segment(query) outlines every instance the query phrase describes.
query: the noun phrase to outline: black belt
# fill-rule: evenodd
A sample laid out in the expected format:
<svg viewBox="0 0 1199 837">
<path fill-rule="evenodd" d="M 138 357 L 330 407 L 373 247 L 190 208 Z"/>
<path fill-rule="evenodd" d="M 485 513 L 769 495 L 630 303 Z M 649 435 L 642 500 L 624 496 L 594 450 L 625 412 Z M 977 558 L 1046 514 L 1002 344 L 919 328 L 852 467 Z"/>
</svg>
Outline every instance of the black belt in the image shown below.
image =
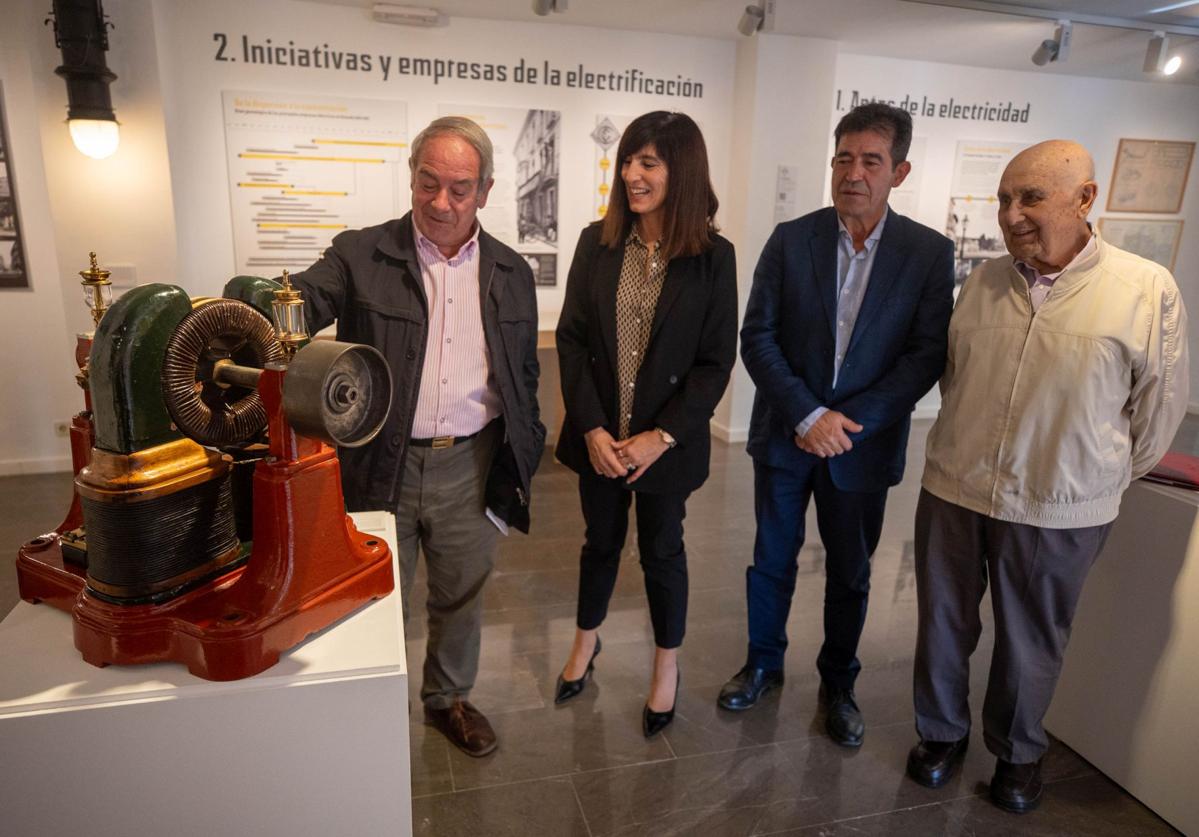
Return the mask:
<svg viewBox="0 0 1199 837">
<path fill-rule="evenodd" d="M 415 438 L 410 439 L 410 445 L 417 447 L 426 447 L 436 449 L 440 449 L 449 448 L 455 445 L 461 444 L 478 436 L 483 431 L 481 430 L 466 436 L 453 437 L 455 436 L 445 436 L 419 439 Z"/>
</svg>

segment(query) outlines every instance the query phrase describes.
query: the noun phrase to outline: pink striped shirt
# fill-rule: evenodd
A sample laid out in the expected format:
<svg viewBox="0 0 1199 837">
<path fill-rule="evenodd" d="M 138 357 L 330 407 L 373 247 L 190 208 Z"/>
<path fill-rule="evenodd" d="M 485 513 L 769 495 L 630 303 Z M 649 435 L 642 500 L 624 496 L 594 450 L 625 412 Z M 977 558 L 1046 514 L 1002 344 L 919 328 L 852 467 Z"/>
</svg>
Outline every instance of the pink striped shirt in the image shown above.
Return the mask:
<svg viewBox="0 0 1199 837">
<path fill-rule="evenodd" d="M 473 235 L 453 257 L 447 258 L 413 224 L 423 285 L 428 302 L 428 330 L 423 370 L 411 435 L 420 439 L 444 436 L 468 436 L 479 431 L 500 414 L 500 399 L 490 373 L 490 361 L 483 329 L 479 281 L 478 224 Z"/>
</svg>

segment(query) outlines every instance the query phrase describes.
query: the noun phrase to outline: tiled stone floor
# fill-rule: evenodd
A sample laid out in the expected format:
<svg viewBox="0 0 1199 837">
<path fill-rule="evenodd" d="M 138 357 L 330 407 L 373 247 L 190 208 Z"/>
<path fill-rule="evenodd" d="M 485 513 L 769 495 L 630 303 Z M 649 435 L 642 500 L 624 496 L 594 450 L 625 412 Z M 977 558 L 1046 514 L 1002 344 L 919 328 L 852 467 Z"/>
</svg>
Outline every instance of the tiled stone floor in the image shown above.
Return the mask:
<svg viewBox="0 0 1199 837">
<path fill-rule="evenodd" d="M 865 743 L 858 751 L 842 749 L 825 738 L 817 711 L 814 659 L 821 640 L 822 551 L 814 539 L 801 552 L 801 575 L 789 626 L 788 679 L 785 687 L 748 713 L 726 714 L 714 706 L 719 687 L 743 662 L 745 647 L 744 574 L 753 540 L 751 465 L 742 445 L 714 444 L 712 478 L 689 502 L 686 534 L 691 580 L 691 603 L 687 638 L 681 654 L 682 684 L 675 723 L 654 741 L 641 737 L 640 714 L 648 681 L 653 643 L 634 542 L 626 551 L 593 679 L 579 699 L 559 708 L 551 702 L 555 678 L 565 659 L 573 632 L 576 562 L 582 528 L 574 475 L 547 458 L 534 484 L 533 535 L 505 540 L 497 571 L 487 587 L 481 673 L 472 699 L 491 719 L 501 740 L 497 753 L 479 761 L 464 756 L 415 716 L 411 725 L 414 832 L 421 835 L 748 835 L 755 834 L 866 835 L 1148 835 L 1176 832 L 1056 740 L 1046 761 L 1047 790 L 1041 810 L 1024 818 L 1002 813 L 985 798 L 993 762 L 976 731 L 963 770 L 948 786 L 932 792 L 903 777 L 906 752 L 913 742 L 911 674 L 916 608 L 910 536 L 928 420 L 915 423 L 907 480 L 890 494 L 883 540 L 874 561 L 872 598 L 860 654 L 864 667 L 856 691 L 868 725 Z M 0 478 L 0 541 L 13 547 L 60 522 L 71 487 L 65 475 Z M 417 707 L 424 627 L 417 618 L 409 627 L 412 704 Z M 0 615 L 17 601 L 12 562 L 0 562 Z M 991 638 L 989 623 L 974 661 L 974 694 L 982 695 Z M 1176 446 L 1194 450 L 1199 424 L 1189 421 Z M 413 613 L 420 613 L 424 602 L 417 584 Z"/>
</svg>

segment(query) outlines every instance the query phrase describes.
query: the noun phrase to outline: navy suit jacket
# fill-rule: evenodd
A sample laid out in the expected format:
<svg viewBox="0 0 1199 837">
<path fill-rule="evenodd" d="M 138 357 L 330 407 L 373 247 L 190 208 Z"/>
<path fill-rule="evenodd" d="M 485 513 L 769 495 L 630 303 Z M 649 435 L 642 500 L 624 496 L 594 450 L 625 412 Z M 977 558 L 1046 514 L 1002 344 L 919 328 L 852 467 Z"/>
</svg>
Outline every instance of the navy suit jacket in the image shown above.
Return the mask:
<svg viewBox="0 0 1199 837">
<path fill-rule="evenodd" d="M 902 480 L 911 410 L 942 374 L 946 361 L 948 325 L 953 305 L 953 243 L 945 236 L 894 212 L 888 213 L 868 284 L 835 389 L 833 383 L 837 297 L 837 251 L 839 230 L 836 210 L 830 207 L 777 226 L 764 248 L 755 273 L 741 334 L 741 355 L 756 389 L 747 450 L 754 458 L 775 467 L 799 470 L 812 468 L 821 459 L 798 448 L 794 428 L 819 406 L 839 411 L 863 426 L 862 432 L 850 434 L 853 450 L 828 459 L 832 480 L 841 491 L 878 491 Z"/>
</svg>

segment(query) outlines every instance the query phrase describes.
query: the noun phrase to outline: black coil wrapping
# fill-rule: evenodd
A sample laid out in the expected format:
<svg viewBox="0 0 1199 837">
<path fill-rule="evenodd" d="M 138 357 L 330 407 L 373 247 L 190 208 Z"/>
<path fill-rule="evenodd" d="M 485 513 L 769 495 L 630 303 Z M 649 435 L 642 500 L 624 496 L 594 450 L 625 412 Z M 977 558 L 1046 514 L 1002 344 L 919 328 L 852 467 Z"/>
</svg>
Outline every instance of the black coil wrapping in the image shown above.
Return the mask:
<svg viewBox="0 0 1199 837">
<path fill-rule="evenodd" d="M 109 598 L 138 599 L 184 583 L 195 570 L 225 555 L 239 546 L 236 530 L 230 476 L 226 475 L 161 497 L 134 503 L 118 503 L 81 497 L 87 535 L 89 581 L 95 579 Z"/>
<path fill-rule="evenodd" d="M 259 434 L 267 423 L 267 415 L 256 390 L 238 386 L 222 387 L 212 380 L 212 370 L 217 361 L 228 359 L 239 365 L 261 368 L 269 362 L 283 359 L 282 350 L 271 322 L 251 306 L 238 300 L 221 299 L 201 304 L 181 321 L 167 344 L 163 368 L 163 398 L 175 424 L 188 437 L 202 444 L 220 447 L 243 444 Z"/>
</svg>

